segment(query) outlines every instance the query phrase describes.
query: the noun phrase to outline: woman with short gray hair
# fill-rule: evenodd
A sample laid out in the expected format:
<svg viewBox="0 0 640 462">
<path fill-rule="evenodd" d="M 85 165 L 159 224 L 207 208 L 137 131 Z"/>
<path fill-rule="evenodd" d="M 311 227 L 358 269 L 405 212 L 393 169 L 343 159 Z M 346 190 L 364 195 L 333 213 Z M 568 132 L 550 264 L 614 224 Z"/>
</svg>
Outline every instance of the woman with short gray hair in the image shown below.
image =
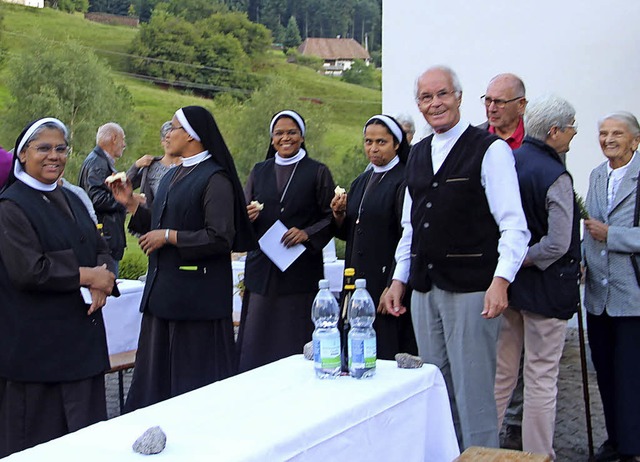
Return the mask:
<svg viewBox="0 0 640 462">
<path fill-rule="evenodd" d="M 640 229 L 636 218 L 638 203 L 638 178 L 640 171 L 640 157 L 637 152 L 640 141 L 640 127 L 636 118 L 631 113 L 620 111 L 609 114 L 599 121 L 598 132 L 600 147 L 607 160 L 592 171 L 585 205 L 590 217 L 586 221 L 583 246 L 586 268 L 585 291 L 585 305 L 587 312 L 588 338 L 602 402 L 608 438 L 597 451 L 596 460 L 640 461 L 640 394 L 636 391 L 640 380 L 638 361 L 640 350 L 640 273 L 635 254 L 640 253 Z"/>
<path fill-rule="evenodd" d="M 168 152 L 165 139 L 171 128 L 171 122 L 167 121 L 162 126 L 160 130 L 160 141 L 164 152 L 164 156 L 157 156 L 145 155 L 140 158 L 131 166 L 127 172 L 128 179 L 132 182 L 133 188 L 140 188 L 140 193 L 144 198 L 146 207 L 151 208 L 155 196 L 159 185 L 160 181 L 170 169 L 181 163 L 181 158 Z"/>
</svg>

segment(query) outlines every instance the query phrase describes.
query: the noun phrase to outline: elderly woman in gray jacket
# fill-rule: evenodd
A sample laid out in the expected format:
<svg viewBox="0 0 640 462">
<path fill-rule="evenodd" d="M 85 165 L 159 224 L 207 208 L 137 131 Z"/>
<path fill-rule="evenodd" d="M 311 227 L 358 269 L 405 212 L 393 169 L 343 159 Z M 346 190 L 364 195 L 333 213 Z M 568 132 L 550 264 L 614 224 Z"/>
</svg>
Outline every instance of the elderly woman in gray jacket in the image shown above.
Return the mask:
<svg viewBox="0 0 640 462">
<path fill-rule="evenodd" d="M 640 356 L 640 288 L 631 259 L 631 253 L 640 253 L 640 229 L 634 215 L 638 191 L 638 177 L 640 169 L 640 157 L 636 151 L 640 142 L 640 125 L 631 113 L 617 112 L 606 116 L 599 122 L 599 142 L 607 161 L 595 168 L 591 174 L 586 204 L 590 219 L 585 221 L 584 253 L 587 270 L 586 279 L 585 305 L 587 309 L 588 336 L 602 401 L 608 438 L 596 453 L 596 461 L 640 461 L 640 394 L 638 390 L 640 371 L 638 360 Z"/>
</svg>

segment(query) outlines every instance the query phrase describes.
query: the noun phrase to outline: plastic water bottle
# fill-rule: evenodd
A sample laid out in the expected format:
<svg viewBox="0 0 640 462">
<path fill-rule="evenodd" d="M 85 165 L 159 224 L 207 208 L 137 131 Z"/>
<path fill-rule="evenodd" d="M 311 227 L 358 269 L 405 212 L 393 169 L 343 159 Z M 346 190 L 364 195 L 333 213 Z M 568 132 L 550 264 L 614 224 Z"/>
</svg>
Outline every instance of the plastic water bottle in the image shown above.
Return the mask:
<svg viewBox="0 0 640 462">
<path fill-rule="evenodd" d="M 376 334 L 373 328 L 376 312 L 372 298 L 366 289 L 366 279 L 356 279 L 356 289 L 352 296 L 349 313 L 351 326 L 348 336 L 349 366 L 349 372 L 352 377 L 359 379 L 373 376 L 375 374 L 377 354 L 376 343 Z"/>
<path fill-rule="evenodd" d="M 312 335 L 314 355 L 314 364 L 316 376 L 320 378 L 334 378 L 340 375 L 341 358 L 340 355 L 340 333 L 337 327 L 338 320 L 340 315 L 337 301 L 329 289 L 329 282 L 326 278 L 319 281 L 319 290 L 314 300 L 312 308 L 312 319 L 315 325 L 315 329 Z"/>
</svg>

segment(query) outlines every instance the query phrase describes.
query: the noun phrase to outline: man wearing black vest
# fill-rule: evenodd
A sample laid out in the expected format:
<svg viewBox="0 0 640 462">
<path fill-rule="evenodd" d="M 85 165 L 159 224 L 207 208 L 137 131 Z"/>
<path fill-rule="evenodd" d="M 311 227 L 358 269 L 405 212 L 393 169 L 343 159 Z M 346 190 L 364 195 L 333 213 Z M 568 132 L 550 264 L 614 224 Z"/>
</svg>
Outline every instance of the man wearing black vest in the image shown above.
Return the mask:
<svg viewBox="0 0 640 462">
<path fill-rule="evenodd" d="M 460 118 L 462 91 L 457 75 L 450 69 L 440 66 L 428 69 L 416 81 L 416 98 L 419 109 L 435 133 L 416 144 L 412 149 L 407 167 L 407 188 L 402 219 L 404 231 L 396 253 L 397 264 L 391 286 L 385 298 L 386 310 L 393 315 L 403 314 L 402 298 L 407 282 L 414 288 L 411 303 L 412 319 L 420 354 L 424 360 L 440 367 L 447 384 L 454 422 L 461 450 L 471 446 L 498 447 L 498 420 L 493 392 L 496 366 L 496 347 L 501 313 L 507 306 L 507 290 L 525 256 L 529 235 L 522 207 L 512 152 L 504 141 L 484 130 L 471 126 Z"/>
<path fill-rule="evenodd" d="M 524 387 L 524 409 L 522 427 L 523 451 L 545 454 L 555 459 L 553 444 L 559 364 L 565 340 L 567 320 L 575 314 L 579 300 L 580 257 L 579 210 L 574 197 L 572 179 L 565 167 L 564 157 L 576 132 L 574 108 L 566 101 L 555 96 L 546 96 L 530 103 L 527 112 L 525 126 L 527 135 L 521 147 L 514 152 L 523 205 L 531 238 L 525 260 L 510 288 L 509 307 L 504 313 L 499 339 L 495 392 L 499 421 L 501 421 L 517 379 L 521 354 L 524 346 L 525 358 L 523 366 Z"/>
</svg>

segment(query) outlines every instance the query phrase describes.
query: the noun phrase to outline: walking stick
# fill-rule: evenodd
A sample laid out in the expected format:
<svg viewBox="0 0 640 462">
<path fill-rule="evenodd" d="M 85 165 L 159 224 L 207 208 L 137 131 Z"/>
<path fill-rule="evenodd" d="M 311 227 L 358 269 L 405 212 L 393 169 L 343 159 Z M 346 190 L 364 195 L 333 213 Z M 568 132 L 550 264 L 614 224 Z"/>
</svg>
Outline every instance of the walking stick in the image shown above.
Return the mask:
<svg viewBox="0 0 640 462">
<path fill-rule="evenodd" d="M 586 421 L 588 441 L 589 461 L 594 460 L 594 450 L 590 403 L 590 397 L 588 383 L 588 377 L 586 359 L 586 351 L 581 301 L 578 301 L 577 309 L 579 339 L 580 357 L 582 377 L 583 395 L 585 406 Z"/>
</svg>

